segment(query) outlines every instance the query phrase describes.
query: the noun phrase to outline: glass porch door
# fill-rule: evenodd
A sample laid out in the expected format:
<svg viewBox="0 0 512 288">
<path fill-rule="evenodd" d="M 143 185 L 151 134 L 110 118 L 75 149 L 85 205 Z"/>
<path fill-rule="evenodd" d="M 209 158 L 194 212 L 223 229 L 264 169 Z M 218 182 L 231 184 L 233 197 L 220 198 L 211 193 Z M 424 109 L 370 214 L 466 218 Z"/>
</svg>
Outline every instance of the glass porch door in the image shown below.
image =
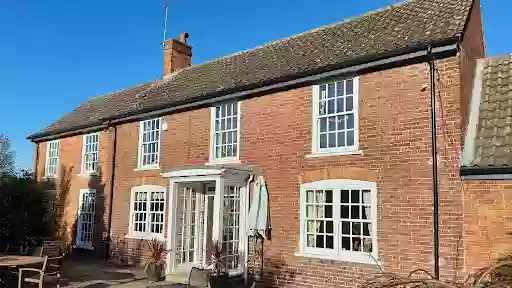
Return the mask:
<svg viewBox="0 0 512 288">
<path fill-rule="evenodd" d="M 196 263 L 197 253 L 199 249 L 197 240 L 198 236 L 198 229 L 199 225 L 197 225 L 199 216 L 198 201 L 198 186 L 194 185 L 189 185 L 182 187 L 179 191 L 179 202 L 181 214 L 179 218 L 179 223 L 180 231 L 178 239 L 179 251 L 178 256 L 179 254 L 178 263 L 182 266 L 190 266 Z"/>
</svg>

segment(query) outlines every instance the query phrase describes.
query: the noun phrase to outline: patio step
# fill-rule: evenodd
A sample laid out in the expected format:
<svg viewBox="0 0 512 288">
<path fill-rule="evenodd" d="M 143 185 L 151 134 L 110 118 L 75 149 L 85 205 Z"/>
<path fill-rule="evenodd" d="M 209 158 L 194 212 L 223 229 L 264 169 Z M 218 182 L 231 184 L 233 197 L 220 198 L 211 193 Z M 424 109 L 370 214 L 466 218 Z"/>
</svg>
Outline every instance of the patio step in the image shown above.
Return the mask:
<svg viewBox="0 0 512 288">
<path fill-rule="evenodd" d="M 166 275 L 165 279 L 166 281 L 174 283 L 187 284 L 188 282 L 189 273 L 185 272 L 174 272 L 176 273 L 168 274 Z"/>
</svg>

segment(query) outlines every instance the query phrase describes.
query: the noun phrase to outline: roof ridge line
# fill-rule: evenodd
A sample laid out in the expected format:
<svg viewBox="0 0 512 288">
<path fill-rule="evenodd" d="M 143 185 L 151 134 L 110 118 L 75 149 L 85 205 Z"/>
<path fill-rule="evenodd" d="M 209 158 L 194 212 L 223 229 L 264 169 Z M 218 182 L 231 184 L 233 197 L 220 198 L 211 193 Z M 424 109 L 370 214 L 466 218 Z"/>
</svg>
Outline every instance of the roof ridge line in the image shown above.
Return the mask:
<svg viewBox="0 0 512 288">
<path fill-rule="evenodd" d="M 403 0 L 405 1 L 395 3 L 387 6 L 371 10 L 363 14 L 344 19 L 340 21 L 336 22 L 312 29 L 271 41 L 267 43 L 250 48 L 227 55 L 222 56 L 194 65 L 185 68 L 180 71 L 204 65 L 210 63 L 218 61 L 238 55 L 242 54 L 247 53 L 276 44 L 292 39 L 300 37 L 306 34 L 314 33 L 323 30 L 352 21 L 366 17 L 374 14 L 383 12 L 390 9 L 408 4 L 414 1 L 420 1 L 418 0 Z"/>
<path fill-rule="evenodd" d="M 159 79 L 160 78 L 156 78 L 156 79 L 137 84 L 134 86 L 127 87 L 125 88 L 121 88 L 115 91 L 100 95 L 96 96 L 89 97 L 87 100 L 87 102 L 81 104 L 86 104 L 86 103 L 97 99 L 104 98 L 112 94 L 116 94 L 127 90 L 135 89 L 148 84 L 155 81 Z"/>
</svg>

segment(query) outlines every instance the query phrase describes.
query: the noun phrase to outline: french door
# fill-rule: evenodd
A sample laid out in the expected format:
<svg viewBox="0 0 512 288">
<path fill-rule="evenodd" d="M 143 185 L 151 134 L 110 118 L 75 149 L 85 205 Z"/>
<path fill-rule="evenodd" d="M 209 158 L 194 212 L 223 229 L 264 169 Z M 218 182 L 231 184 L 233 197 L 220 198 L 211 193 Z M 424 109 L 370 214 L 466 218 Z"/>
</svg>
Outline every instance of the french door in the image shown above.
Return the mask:
<svg viewBox="0 0 512 288">
<path fill-rule="evenodd" d="M 180 267 L 186 269 L 200 264 L 205 265 L 211 264 L 211 255 L 205 250 L 212 245 L 213 213 L 215 185 L 193 184 L 189 183 L 179 188 L 178 199 L 179 214 L 177 226 L 179 230 L 177 239 L 178 253 L 178 263 Z"/>
<path fill-rule="evenodd" d="M 181 214 L 179 218 L 180 220 L 181 232 L 177 243 L 180 244 L 179 263 L 183 266 L 190 266 L 197 262 L 197 252 L 200 251 L 198 241 L 199 234 L 197 230 L 198 229 L 199 215 L 198 199 L 199 191 L 198 193 L 199 186 L 193 185 L 188 185 L 181 188 L 179 192 L 179 203 L 181 207 Z"/>
<path fill-rule="evenodd" d="M 81 248 L 88 249 L 93 249 L 93 241 L 94 231 L 95 215 L 96 191 L 92 189 L 80 189 L 79 202 L 77 214 L 77 225 L 76 246 Z"/>
</svg>

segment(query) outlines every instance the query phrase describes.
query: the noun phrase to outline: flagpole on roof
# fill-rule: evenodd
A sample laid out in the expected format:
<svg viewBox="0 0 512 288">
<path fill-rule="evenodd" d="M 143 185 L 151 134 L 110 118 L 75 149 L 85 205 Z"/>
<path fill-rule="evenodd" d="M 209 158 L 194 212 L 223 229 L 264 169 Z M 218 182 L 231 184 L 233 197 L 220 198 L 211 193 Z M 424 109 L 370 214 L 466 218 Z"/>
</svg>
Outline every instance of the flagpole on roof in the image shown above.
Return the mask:
<svg viewBox="0 0 512 288">
<path fill-rule="evenodd" d="M 162 47 L 164 47 L 166 38 L 167 38 L 167 31 L 168 13 L 168 0 L 164 0 L 164 8 L 165 12 L 164 23 L 164 27 L 163 36 Z"/>
</svg>

